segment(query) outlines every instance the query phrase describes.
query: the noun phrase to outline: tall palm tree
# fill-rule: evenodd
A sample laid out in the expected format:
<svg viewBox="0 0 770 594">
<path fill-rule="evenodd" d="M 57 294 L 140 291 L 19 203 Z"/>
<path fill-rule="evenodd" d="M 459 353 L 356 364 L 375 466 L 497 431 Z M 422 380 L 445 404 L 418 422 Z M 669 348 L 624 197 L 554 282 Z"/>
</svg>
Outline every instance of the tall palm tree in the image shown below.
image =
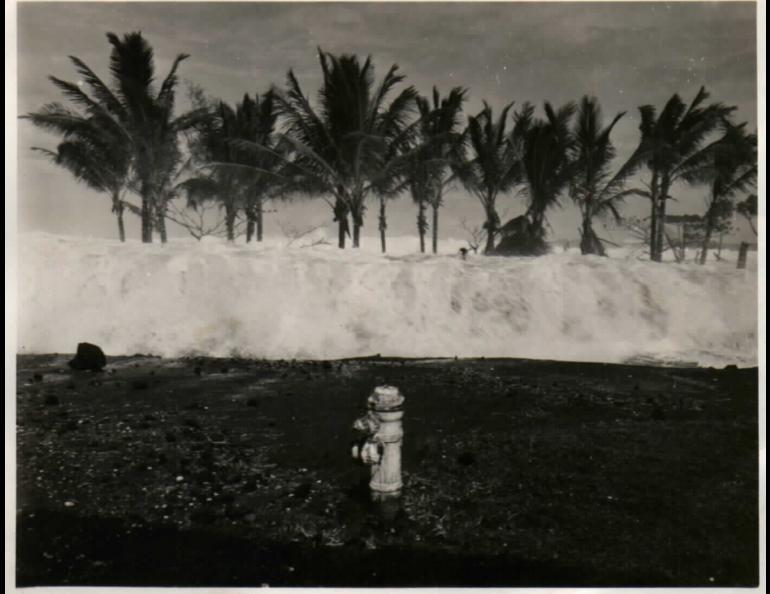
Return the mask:
<svg viewBox="0 0 770 594">
<path fill-rule="evenodd" d="M 192 164 L 195 173 L 179 184 L 176 188 L 187 195 L 188 206 L 195 208 L 209 201 L 216 201 L 224 213 L 225 227 L 228 241 L 234 241 L 236 220 L 239 211 L 243 205 L 243 172 L 224 166 L 237 163 L 237 149 L 230 144 L 230 139 L 235 137 L 238 129 L 236 111 L 221 101 L 210 107 L 210 117 L 196 125 L 196 134 L 190 144 Z M 217 167 L 208 167 L 215 163 Z"/>
<path fill-rule="evenodd" d="M 242 150 L 237 154 L 237 163 L 252 167 L 245 180 L 244 208 L 247 222 L 246 235 L 247 243 L 254 235 L 257 242 L 263 241 L 264 217 L 264 202 L 274 196 L 277 188 L 281 186 L 280 181 L 273 173 L 281 170 L 283 159 L 276 132 L 277 114 L 274 90 L 272 89 L 260 96 L 257 92 L 252 100 L 247 93 L 236 107 L 236 117 L 237 129 L 235 135 L 237 139 L 253 142 L 269 150 L 256 151 Z"/>
<path fill-rule="evenodd" d="M 524 193 L 528 200 L 527 212 L 519 219 L 520 226 L 512 236 L 505 239 L 512 252 L 538 254 L 547 250 L 545 225 L 547 211 L 558 205 L 563 191 L 568 187 L 574 170 L 572 158 L 574 139 L 569 125 L 576 110 L 575 103 L 568 103 L 556 111 L 547 101 L 544 105 L 545 119 L 535 118 L 533 105 L 525 104 L 514 116 L 514 125 L 510 140 L 520 158 L 520 177 Z"/>
<path fill-rule="evenodd" d="M 651 215 L 650 254 L 653 261 L 662 261 L 666 208 L 672 186 L 679 181 L 685 181 L 688 176 L 693 177 L 692 171 L 702 166 L 711 145 L 705 142 L 724 124 L 726 119 L 735 108 L 719 103 L 705 104 L 710 95 L 702 87 L 688 106 L 676 93 L 671 97 L 659 114 L 653 105 L 644 105 L 639 108 L 641 118 L 640 129 L 641 134 L 640 145 L 632 159 L 642 159 L 650 173 L 650 180 L 646 191 L 640 190 L 635 193 L 648 197 L 651 204 Z"/>
<path fill-rule="evenodd" d="M 463 134 L 459 130 L 462 105 L 466 97 L 466 90 L 460 87 L 453 88 L 447 97 L 442 98 L 434 86 L 432 100 L 419 96 L 416 101 L 419 116 L 415 136 L 415 147 L 410 156 L 407 167 L 408 184 L 413 198 L 418 207 L 417 225 L 420 241 L 420 251 L 425 252 L 425 235 L 429 226 L 426 216 L 427 205 L 432 207 L 433 214 L 432 227 L 432 251 L 437 254 L 438 238 L 438 212 L 443 202 L 443 191 L 453 178 L 451 167 L 452 161 L 458 157 L 457 152 Z"/>
<path fill-rule="evenodd" d="M 417 226 L 421 253 L 425 253 L 425 237 L 429 226 L 427 221 L 426 212 L 430 196 L 436 193 L 432 185 L 435 178 L 431 173 L 432 161 L 429 159 L 427 145 L 417 149 L 407 168 L 406 176 L 408 180 L 407 184 L 413 200 L 418 207 L 417 220 Z"/>
<path fill-rule="evenodd" d="M 733 201 L 737 195 L 742 194 L 756 185 L 758 165 L 757 158 L 757 135 L 746 133 L 746 124 L 735 125 L 727 123 L 723 134 L 717 142 L 713 143 L 705 154 L 702 166 L 692 168 L 682 176 L 688 183 L 698 183 L 705 182 L 709 184 L 709 192 L 707 212 L 704 218 L 705 227 L 702 247 L 699 258 L 700 264 L 705 264 L 712 233 L 721 220 L 731 215 L 734 209 Z"/>
<path fill-rule="evenodd" d="M 95 116 L 89 117 L 67 109 L 59 104 L 52 103 L 47 105 L 40 111 L 23 116 L 39 127 L 61 134 L 64 138 L 54 151 L 43 148 L 33 147 L 35 151 L 39 152 L 56 164 L 68 170 L 77 179 L 96 191 L 109 194 L 112 204 L 112 211 L 117 219 L 120 242 L 125 242 L 125 229 L 123 217 L 126 205 L 122 197 L 128 186 L 131 159 L 131 155 L 119 129 L 114 126 L 112 119 Z"/>
<path fill-rule="evenodd" d="M 454 163 L 455 174 L 465 188 L 479 200 L 484 210 L 485 218 L 484 229 L 487 235 L 485 252 L 489 254 L 493 252 L 500 221 L 496 208 L 496 201 L 499 195 L 510 191 L 519 180 L 518 156 L 506 130 L 507 115 L 513 104 L 506 105 L 497 119 L 493 118 L 492 108 L 485 101 L 484 108 L 477 115 L 469 117 L 467 126 L 463 134 L 463 146 L 467 158 Z"/>
<path fill-rule="evenodd" d="M 620 217 L 617 207 L 624 197 L 621 193 L 626 179 L 636 169 L 631 165 L 621 168 L 616 174 L 612 174 L 611 166 L 616 153 L 615 149 L 610 139 L 611 132 L 619 120 L 624 116 L 625 112 L 617 114 L 609 124 L 604 126 L 602 122 L 601 108 L 596 98 L 585 96 L 580 101 L 572 133 L 573 139 L 571 159 L 573 176 L 570 181 L 570 196 L 580 209 L 581 217 L 581 253 L 586 254 L 606 255 L 603 244 L 594 231 L 592 224 L 594 217 L 610 213 L 620 222 Z"/>
<path fill-rule="evenodd" d="M 398 65 L 393 65 L 375 88 L 373 67 L 370 57 L 362 64 L 356 55 L 335 56 L 318 50 L 323 79 L 318 96 L 318 108 L 311 106 L 292 70 L 287 75 L 287 89 L 276 94 L 279 113 L 287 123 L 285 137 L 293 149 L 292 169 L 295 177 L 301 177 L 304 188 L 313 188 L 332 208 L 339 226 L 339 246 L 344 248 L 348 216 L 352 217 L 353 227 L 352 239 L 354 248 L 360 246 L 360 229 L 364 225 L 365 199 L 379 188 L 387 186 L 385 179 L 394 174 L 387 161 L 396 138 L 403 134 L 407 127 L 416 94 L 412 87 L 405 88 L 388 104 L 387 97 L 405 77 L 397 73 Z"/>
<path fill-rule="evenodd" d="M 110 66 L 115 90 L 110 96 L 105 96 L 116 111 L 116 116 L 128 131 L 134 156 L 134 169 L 142 202 L 143 241 L 152 241 L 152 216 L 162 241 L 166 241 L 165 217 L 167 202 L 173 196 L 169 192 L 175 170 L 181 159 L 178 143 L 179 134 L 190 129 L 202 119 L 208 117 L 208 109 L 196 110 L 174 117 L 175 92 L 178 81 L 177 70 L 180 63 L 190 56 L 180 53 L 175 59 L 170 70 L 157 91 L 154 84 L 155 71 L 153 50 L 139 32 L 124 35 L 122 39 L 113 33 L 108 33 L 107 37 L 113 48 L 110 60 Z M 98 95 L 110 90 L 93 80 L 93 92 Z"/>
<path fill-rule="evenodd" d="M 157 229 L 165 242 L 165 211 L 174 170 L 179 161 L 178 134 L 194 125 L 203 114 L 195 111 L 177 117 L 173 115 L 178 65 L 189 56 L 181 54 L 176 57 L 168 74 L 156 92 L 154 82 L 155 72 L 153 50 L 139 32 L 133 32 L 120 37 L 108 32 L 107 37 L 112 47 L 110 59 L 111 87 L 105 83 L 78 57 L 70 56 L 84 86 L 53 77 L 49 78 L 76 107 L 83 111 L 83 116 L 113 130 L 130 151 L 133 186 L 141 197 L 142 240 L 151 243 L 153 227 Z M 54 103 L 55 110 L 48 110 L 47 116 L 66 120 L 74 113 Z"/>
</svg>

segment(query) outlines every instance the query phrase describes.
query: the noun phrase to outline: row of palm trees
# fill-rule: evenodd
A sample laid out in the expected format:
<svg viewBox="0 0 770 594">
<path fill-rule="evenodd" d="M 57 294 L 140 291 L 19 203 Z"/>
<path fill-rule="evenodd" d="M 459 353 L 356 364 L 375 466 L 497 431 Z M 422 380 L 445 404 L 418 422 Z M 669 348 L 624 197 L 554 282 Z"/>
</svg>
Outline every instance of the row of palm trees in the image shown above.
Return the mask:
<svg viewBox="0 0 770 594">
<path fill-rule="evenodd" d="M 617 168 L 611 135 L 623 112 L 605 124 L 598 101 L 590 96 L 557 108 L 545 102 L 542 118 L 528 102 L 516 110 L 510 103 L 496 116 L 487 103 L 478 114 L 463 116 L 467 90 L 456 86 L 444 97 L 434 88 L 431 98 L 420 96 L 393 64 L 382 79 L 376 82 L 372 60 L 318 51 L 322 80 L 315 102 L 311 102 L 291 69 L 284 87 L 245 97 L 234 106 L 209 98 L 198 88 L 191 91 L 192 109 L 178 116 L 174 112 L 178 65 L 189 56 L 180 54 L 157 89 L 152 49 L 139 32 L 119 36 L 109 33 L 111 84 L 104 83 L 81 59 L 70 57 L 82 81 L 76 84 L 50 77 L 72 106 L 53 102 L 23 117 L 64 137 L 55 151 L 37 149 L 93 188 L 109 194 L 122 241 L 125 237 L 123 214 L 126 208 L 141 216 L 142 241 L 151 242 L 155 231 L 165 241 L 169 202 L 183 196 L 191 209 L 216 201 L 223 208 L 228 239 L 234 239 L 238 217 L 245 217 L 247 241 L 262 239 L 264 203 L 289 196 L 306 196 L 326 201 L 338 225 L 338 246 L 344 248 L 348 239 L 358 248 L 368 205 L 375 202 L 382 252 L 386 251 L 388 201 L 408 193 L 416 204 L 420 251 L 426 251 L 426 233 L 432 229 L 432 251 L 438 250 L 439 211 L 448 188 L 458 185 L 478 200 L 484 212 L 485 253 L 538 254 L 546 252 L 547 213 L 568 195 L 581 213 L 581 252 L 604 255 L 604 242 L 594 231 L 594 219 L 607 216 L 620 220 L 619 206 L 630 196 L 644 197 L 650 203 L 649 248 L 652 260 L 660 261 L 665 250 L 667 206 L 677 183 L 709 187 L 704 248 L 724 206 L 755 185 L 757 169 L 756 135 L 730 119 L 736 108 L 712 102 L 703 88 L 689 104 L 674 94 L 660 112 L 648 104 L 640 107 L 640 142 L 630 158 Z M 497 211 L 498 198 L 515 193 L 525 199 L 526 212 L 503 225 Z M 140 197 L 139 208 L 125 198 L 129 191 Z M 641 187 L 630 187 L 631 179 L 645 179 Z"/>
</svg>

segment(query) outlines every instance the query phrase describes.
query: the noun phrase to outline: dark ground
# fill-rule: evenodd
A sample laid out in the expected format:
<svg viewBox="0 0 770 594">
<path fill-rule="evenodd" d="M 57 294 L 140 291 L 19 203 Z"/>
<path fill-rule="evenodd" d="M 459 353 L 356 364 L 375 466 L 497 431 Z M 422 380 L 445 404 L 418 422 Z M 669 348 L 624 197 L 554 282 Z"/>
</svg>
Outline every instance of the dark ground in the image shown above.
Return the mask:
<svg viewBox="0 0 770 594">
<path fill-rule="evenodd" d="M 756 586 L 758 581 L 758 485 L 757 370 L 681 369 L 511 360 L 290 362 L 203 359 L 167 360 L 138 357 L 111 358 L 105 373 L 73 372 L 66 367 L 67 355 L 18 357 L 18 426 L 17 585 L 239 586 Z M 404 458 L 405 484 L 400 510 L 392 517 L 369 502 L 364 470 L 350 461 L 351 427 L 372 388 L 381 382 L 399 386 L 406 397 Z"/>
</svg>

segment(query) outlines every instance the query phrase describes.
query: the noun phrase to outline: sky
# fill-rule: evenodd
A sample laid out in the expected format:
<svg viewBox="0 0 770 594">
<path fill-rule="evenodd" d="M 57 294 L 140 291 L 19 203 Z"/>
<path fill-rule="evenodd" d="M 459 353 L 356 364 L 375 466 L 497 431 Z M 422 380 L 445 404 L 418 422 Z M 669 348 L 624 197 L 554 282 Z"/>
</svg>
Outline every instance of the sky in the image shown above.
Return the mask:
<svg viewBox="0 0 770 594">
<path fill-rule="evenodd" d="M 372 56 L 378 80 L 393 62 L 420 93 L 427 94 L 436 85 L 443 94 L 456 85 L 468 88 L 467 113 L 477 113 L 485 99 L 497 113 L 508 102 L 533 102 L 541 115 L 544 100 L 558 106 L 586 95 L 598 96 L 606 120 L 625 111 L 613 134 L 618 166 L 638 143 L 638 107 L 646 103 L 661 107 L 674 92 L 689 102 L 703 85 L 715 99 L 738 107 L 735 119 L 757 127 L 756 50 L 756 4 L 739 2 L 686 2 L 518 3 L 514 2 L 350 3 L 173 3 L 147 2 L 63 3 L 23 2 L 18 4 L 18 107 L 20 115 L 62 98 L 46 77 L 51 74 L 77 83 L 77 74 L 66 56 L 75 54 L 108 80 L 109 45 L 104 34 L 141 31 L 155 50 L 157 79 L 164 77 L 177 53 L 191 54 L 180 68 L 180 78 L 201 86 L 210 95 L 232 103 L 241 99 L 244 93 L 265 92 L 272 84 L 283 85 L 289 68 L 293 69 L 306 93 L 313 99 L 321 79 L 316 50 Z M 33 146 L 54 148 L 58 139 L 22 120 L 18 124 L 19 169 L 18 192 L 19 230 L 114 238 L 118 234 L 108 198 L 77 183 L 69 174 L 29 150 Z M 266 220 L 266 233 L 280 235 L 287 229 L 332 224 L 330 210 L 322 200 L 305 200 L 272 206 Z M 484 220 L 481 204 L 461 188 L 449 192 L 441 215 L 440 236 L 460 238 Z M 576 241 L 580 218 L 566 196 L 561 207 L 548 213 L 553 241 Z M 416 207 L 407 194 L 389 204 L 389 234 L 416 235 Z M 704 213 L 707 188 L 677 186 L 671 213 Z M 504 221 L 525 211 L 525 199 L 515 192 L 498 199 L 498 212 Z M 632 216 L 646 216 L 649 207 L 643 198 L 629 198 L 623 212 Z M 753 239 L 747 225 L 738 220 L 730 240 Z M 378 233 L 373 203 L 364 226 L 364 236 Z M 131 215 L 126 226 L 130 237 L 139 237 L 139 222 Z M 170 235 L 185 236 L 186 231 L 171 224 Z M 611 228 L 599 234 L 618 239 L 619 231 Z"/>
</svg>

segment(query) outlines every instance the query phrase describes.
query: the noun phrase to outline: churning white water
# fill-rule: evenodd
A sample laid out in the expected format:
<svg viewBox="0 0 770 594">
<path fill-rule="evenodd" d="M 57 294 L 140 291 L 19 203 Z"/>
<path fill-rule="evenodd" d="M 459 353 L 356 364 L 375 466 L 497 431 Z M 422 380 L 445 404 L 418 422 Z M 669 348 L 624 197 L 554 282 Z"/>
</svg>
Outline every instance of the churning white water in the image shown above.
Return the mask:
<svg viewBox="0 0 770 594">
<path fill-rule="evenodd" d="M 108 355 L 143 353 L 170 357 L 196 354 L 277 358 L 334 358 L 369 355 L 420 357 L 519 357 L 582 361 L 620 362 L 642 358 L 713 365 L 757 363 L 757 270 L 736 270 L 733 264 L 657 264 L 626 257 L 618 250 L 610 258 L 586 257 L 567 252 L 536 258 L 470 257 L 464 261 L 456 254 L 463 241 L 442 242 L 443 255 L 416 255 L 416 238 L 390 238 L 389 244 L 395 255 L 381 256 L 377 239 L 367 238 L 367 249 L 342 251 L 311 236 L 287 246 L 285 240 L 272 240 L 263 245 L 228 245 L 220 241 L 176 240 L 165 246 L 59 237 L 37 233 L 19 237 L 18 344 L 21 353 L 73 352 L 78 341 L 99 343 Z"/>
</svg>

